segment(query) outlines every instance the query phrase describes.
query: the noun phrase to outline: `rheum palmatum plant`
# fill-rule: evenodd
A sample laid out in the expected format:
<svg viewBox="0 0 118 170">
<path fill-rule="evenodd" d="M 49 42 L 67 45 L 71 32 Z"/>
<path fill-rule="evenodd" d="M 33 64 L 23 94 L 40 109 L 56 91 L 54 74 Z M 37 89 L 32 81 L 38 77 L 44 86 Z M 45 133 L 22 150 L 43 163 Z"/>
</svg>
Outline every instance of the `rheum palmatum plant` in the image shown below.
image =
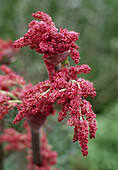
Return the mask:
<svg viewBox="0 0 118 170">
<path fill-rule="evenodd" d="M 44 124 L 45 120 L 48 115 L 54 115 L 56 111 L 54 109 L 54 102 L 61 106 L 61 110 L 59 113 L 58 122 L 62 121 L 68 114 L 69 116 L 67 123 L 70 126 L 74 126 L 73 142 L 79 141 L 79 142 L 83 156 L 87 156 L 88 152 L 87 150 L 88 148 L 88 135 L 91 138 L 95 138 L 96 129 L 96 116 L 93 111 L 90 102 L 86 99 L 90 94 L 93 99 L 96 94 L 95 89 L 92 82 L 81 78 L 76 77 L 82 73 L 89 73 L 91 69 L 88 65 L 82 64 L 84 65 L 69 66 L 68 57 L 70 55 L 74 62 L 78 64 L 80 59 L 78 50 L 79 48 L 75 43 L 78 39 L 79 34 L 73 31 L 69 31 L 66 29 L 60 28 L 60 30 L 57 29 L 52 21 L 51 17 L 43 12 L 39 11 L 32 15 L 35 19 L 40 19 L 41 21 L 34 20 L 30 22 L 28 31 L 23 37 L 19 39 L 14 42 L 14 47 L 21 48 L 29 45 L 31 49 L 35 49 L 39 53 L 43 54 L 44 61 L 48 71 L 49 79 L 36 85 L 28 90 L 25 95 L 22 99 L 22 103 L 18 107 L 19 112 L 15 119 L 13 123 L 17 124 L 19 121 L 25 117 L 33 130 L 38 131 L 39 127 Z"/>
<path fill-rule="evenodd" d="M 93 111 L 90 102 L 86 98 L 91 95 L 92 99 L 96 94 L 94 86 L 93 88 L 93 83 L 81 78 L 76 77 L 82 73 L 89 73 L 91 69 L 88 65 L 83 64 L 83 65 L 69 66 L 68 56 L 70 55 L 74 62 L 78 64 L 80 59 L 78 50 L 79 48 L 75 43 L 78 39 L 79 33 L 60 28 L 59 32 L 55 25 L 52 21 L 51 17 L 43 12 L 38 11 L 34 14 L 32 14 L 34 18 L 42 20 L 41 21 L 33 20 L 29 25 L 29 29 L 27 33 L 20 39 L 15 41 L 13 45 L 17 48 L 27 46 L 29 45 L 31 49 L 35 49 L 39 53 L 43 53 L 44 62 L 47 68 L 49 79 L 34 86 L 26 84 L 23 78 L 19 76 L 9 68 L 4 65 L 1 66 L 1 71 L 3 71 L 5 75 L 0 75 L 0 119 L 2 119 L 12 108 L 17 107 L 18 109 L 18 113 L 12 123 L 16 124 L 25 118 L 28 123 L 27 126 L 25 124 L 26 134 L 21 134 L 13 129 L 5 129 L 4 133 L 0 138 L 1 143 L 5 141 L 9 143 L 6 147 L 7 150 L 15 149 L 20 150 L 28 148 L 28 162 L 29 160 L 28 170 L 51 170 L 53 164 L 55 164 L 57 156 L 56 152 L 52 152 L 47 143 L 46 136 L 42 131 L 41 128 L 45 123 L 47 116 L 57 114 L 54 108 L 54 104 L 56 103 L 61 106 L 61 110 L 59 113 L 58 121 L 60 122 L 68 116 L 67 124 L 74 127 L 73 142 L 79 141 L 79 142 L 83 156 L 87 156 L 88 152 L 87 150 L 88 148 L 88 137 L 95 138 L 96 128 L 97 125 L 95 120 L 96 116 Z M 39 140 L 37 134 L 41 131 L 41 149 L 39 145 Z M 30 126 L 30 134 L 27 127 Z"/>
</svg>

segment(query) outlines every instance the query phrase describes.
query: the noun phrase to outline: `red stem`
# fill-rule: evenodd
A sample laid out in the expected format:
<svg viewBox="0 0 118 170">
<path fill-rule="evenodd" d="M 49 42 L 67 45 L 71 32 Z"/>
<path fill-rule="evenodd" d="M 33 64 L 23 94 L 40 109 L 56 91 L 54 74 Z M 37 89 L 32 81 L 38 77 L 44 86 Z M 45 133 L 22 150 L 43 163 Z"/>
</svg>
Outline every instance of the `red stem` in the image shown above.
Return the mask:
<svg viewBox="0 0 118 170">
<path fill-rule="evenodd" d="M 35 131 L 32 131 L 32 146 L 33 156 L 33 160 L 34 164 L 38 165 L 36 166 L 41 166 L 42 164 L 42 159 L 40 145 L 40 133 Z"/>
</svg>

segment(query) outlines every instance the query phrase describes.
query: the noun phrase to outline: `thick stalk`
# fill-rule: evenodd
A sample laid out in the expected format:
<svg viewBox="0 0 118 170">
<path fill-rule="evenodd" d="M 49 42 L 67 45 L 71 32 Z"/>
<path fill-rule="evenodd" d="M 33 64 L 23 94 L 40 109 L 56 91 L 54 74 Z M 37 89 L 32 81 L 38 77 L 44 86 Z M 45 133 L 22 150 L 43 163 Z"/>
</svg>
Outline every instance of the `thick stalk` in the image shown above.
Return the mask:
<svg viewBox="0 0 118 170">
<path fill-rule="evenodd" d="M 33 163 L 37 165 L 37 166 L 41 166 L 42 164 L 41 148 L 40 143 L 40 128 L 43 124 L 44 126 L 45 121 L 47 117 L 46 115 L 42 115 L 40 112 L 39 114 L 31 116 L 26 116 L 26 119 L 31 128 L 32 134 L 32 145 L 33 159 Z"/>
<path fill-rule="evenodd" d="M 33 163 L 37 165 L 37 166 L 41 166 L 42 164 L 41 147 L 40 149 L 40 133 L 36 131 L 33 131 L 32 129 L 32 144 L 33 158 Z"/>
</svg>

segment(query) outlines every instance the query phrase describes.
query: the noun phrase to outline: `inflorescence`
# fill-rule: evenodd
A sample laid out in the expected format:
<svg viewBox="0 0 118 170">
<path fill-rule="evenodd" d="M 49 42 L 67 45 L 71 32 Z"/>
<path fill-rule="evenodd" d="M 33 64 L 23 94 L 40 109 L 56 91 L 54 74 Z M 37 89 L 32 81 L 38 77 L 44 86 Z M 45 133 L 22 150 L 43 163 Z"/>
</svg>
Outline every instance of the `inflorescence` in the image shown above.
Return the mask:
<svg viewBox="0 0 118 170">
<path fill-rule="evenodd" d="M 49 59 L 51 55 L 54 55 L 62 53 L 66 51 L 70 51 L 71 56 L 75 63 L 78 63 L 79 61 L 79 52 L 77 51 L 79 48 L 74 42 L 78 40 L 78 35 L 80 34 L 73 31 L 69 31 L 66 29 L 60 28 L 59 33 L 58 30 L 55 26 L 55 25 L 52 21 L 51 17 L 43 12 L 38 11 L 34 14 L 32 14 L 33 17 L 37 19 L 40 19 L 41 21 L 34 20 L 30 22 L 28 31 L 23 37 L 19 39 L 14 42 L 14 47 L 18 47 L 17 48 L 26 46 L 30 45 L 31 50 L 32 49 L 34 49 L 39 53 L 40 53 L 44 54 L 44 58 L 47 59 Z"/>
<path fill-rule="evenodd" d="M 55 25 L 52 21 L 51 17 L 43 12 L 39 11 L 32 15 L 35 19 L 40 19 L 41 21 L 34 20 L 30 22 L 28 31 L 23 37 L 19 39 L 14 42 L 14 47 L 22 47 L 30 45 L 30 49 L 35 49 L 39 53 L 44 54 L 43 58 L 48 71 L 49 79 L 43 82 L 39 82 L 39 84 L 32 87 L 23 93 L 22 99 L 22 103 L 18 105 L 19 112 L 16 117 L 13 123 L 17 124 L 19 121 L 25 117 L 37 115 L 37 116 L 42 117 L 40 115 L 46 116 L 50 115 L 54 115 L 56 111 L 54 109 L 54 102 L 61 106 L 61 110 L 59 113 L 58 121 L 60 122 L 64 119 L 69 115 L 69 119 L 67 120 L 67 124 L 74 127 L 73 142 L 79 141 L 79 143 L 82 149 L 81 150 L 83 156 L 87 156 L 88 152 L 87 150 L 88 148 L 87 143 L 88 145 L 88 134 L 90 138 L 95 138 L 95 134 L 97 129 L 96 116 L 92 110 L 92 106 L 88 100 L 87 102 L 87 97 L 90 96 L 93 98 L 96 96 L 95 88 L 93 87 L 93 83 L 86 80 L 82 78 L 78 78 L 78 75 L 81 75 L 83 73 L 87 74 L 91 70 L 89 66 L 84 64 L 83 65 L 69 66 L 68 62 L 65 62 L 70 54 L 71 57 L 76 64 L 78 64 L 80 59 L 78 50 L 79 48 L 75 43 L 78 39 L 79 33 L 73 31 L 69 31 L 66 29 L 60 28 L 59 32 Z M 61 68 L 57 69 L 57 65 L 61 64 Z M 3 99 L 7 101 L 10 99 Z"/>
</svg>

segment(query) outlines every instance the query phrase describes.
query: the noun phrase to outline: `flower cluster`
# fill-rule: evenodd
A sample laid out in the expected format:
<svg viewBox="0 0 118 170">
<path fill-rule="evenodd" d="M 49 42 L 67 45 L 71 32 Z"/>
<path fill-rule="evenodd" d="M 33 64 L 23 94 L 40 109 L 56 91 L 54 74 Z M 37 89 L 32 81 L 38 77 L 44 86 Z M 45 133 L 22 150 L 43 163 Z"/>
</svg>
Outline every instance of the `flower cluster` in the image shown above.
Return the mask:
<svg viewBox="0 0 118 170">
<path fill-rule="evenodd" d="M 22 102 L 23 103 L 18 106 L 19 112 L 14 121 L 15 124 L 19 122 L 20 120 L 26 116 L 37 115 L 41 114 L 47 116 L 55 113 L 53 106 L 54 103 L 58 103 L 57 104 L 62 106 L 62 110 L 59 114 L 58 120 L 59 122 L 63 120 L 67 115 L 71 116 L 67 122 L 68 125 L 73 126 L 74 126 L 74 133 L 73 142 L 77 141 L 79 140 L 82 150 L 83 156 L 87 156 L 88 152 L 87 149 L 88 149 L 87 145 L 88 141 L 88 134 L 90 134 L 90 138 L 95 138 L 95 131 L 97 130 L 96 126 L 96 122 L 95 120 L 96 116 L 93 112 L 90 104 L 86 99 L 90 94 L 93 98 L 96 94 L 94 86 L 93 88 L 93 83 L 81 78 L 77 78 L 77 74 L 85 73 L 89 73 L 90 69 L 88 65 L 83 65 L 77 67 L 63 68 L 59 71 L 55 71 L 53 75 L 51 80 L 47 80 L 44 82 L 40 82 L 39 84 L 28 90 L 22 101 Z M 75 79 L 72 78 L 74 77 Z"/>
<path fill-rule="evenodd" d="M 12 128 L 5 129 L 3 133 L 0 138 L 0 143 L 6 142 L 5 150 L 7 151 L 16 150 L 22 150 L 26 149 L 27 151 L 27 157 L 28 163 L 27 170 L 51 170 L 52 166 L 56 164 L 57 160 L 57 153 L 55 151 L 51 151 L 51 147 L 48 143 L 47 139 L 46 134 L 43 130 L 42 128 L 41 133 L 41 144 L 42 162 L 42 166 L 40 166 L 40 167 L 34 164 L 33 161 L 31 147 L 31 135 L 30 128 L 26 121 L 24 123 L 24 128 L 26 132 L 24 133 L 20 133 L 15 130 Z"/>
<path fill-rule="evenodd" d="M 7 130 L 6 128 L 0 138 L 0 143 L 5 142 L 9 143 L 5 146 L 5 150 L 7 151 L 14 150 L 23 150 L 27 148 L 30 148 L 31 146 L 31 134 L 23 134 L 18 132 L 14 129 L 12 128 L 8 128 Z"/>
<path fill-rule="evenodd" d="M 23 118 L 27 115 L 28 116 L 33 115 L 31 116 L 36 115 L 40 116 L 40 114 L 47 115 L 54 114 L 54 109 L 52 104 L 48 103 L 45 99 L 46 99 L 44 95 L 48 93 L 49 86 L 49 82 L 48 80 L 44 82 L 41 82 L 37 85 L 36 85 L 28 90 L 25 94 L 25 95 L 22 100 L 22 102 L 18 107 L 19 112 L 14 121 L 15 125 L 16 124 Z"/>
<path fill-rule="evenodd" d="M 4 63 L 7 64 L 13 61 L 14 59 L 14 57 L 13 56 L 20 50 L 18 48 L 14 48 L 12 44 L 12 41 L 11 40 L 3 41 L 0 37 L 0 63 Z"/>
<path fill-rule="evenodd" d="M 44 11 L 39 11 L 34 14 L 32 14 L 33 17 L 37 19 L 40 19 L 41 21 L 34 20 L 30 22 L 28 32 L 21 38 L 15 41 L 13 45 L 15 46 L 13 47 L 23 47 L 29 45 L 32 50 L 34 48 L 38 53 L 42 53 L 44 54 L 44 58 L 51 62 L 53 62 L 53 56 L 64 52 L 67 51 L 69 51 L 68 55 L 71 54 L 71 56 L 75 63 L 78 63 L 79 61 L 79 52 L 77 51 L 79 48 L 74 42 L 78 40 L 78 35 L 80 34 L 73 31 L 69 31 L 66 29 L 60 28 L 59 33 L 58 30 L 55 26 L 55 25 L 52 21 L 51 17 L 43 12 Z M 58 57 L 61 58 L 61 63 L 66 58 Z M 54 64 L 58 64 L 57 62 Z"/>
<path fill-rule="evenodd" d="M 10 68 L 5 65 L 1 65 L 0 69 L 4 74 L 5 75 L 0 75 L 0 119 L 2 119 L 7 113 L 8 115 L 9 110 L 10 110 L 14 107 L 18 105 L 14 102 L 14 101 L 22 98 L 25 93 L 26 89 L 30 88 L 32 85 L 30 82 L 27 86 L 26 84 L 23 78 L 24 77 L 22 77 L 17 74 Z"/>
<path fill-rule="evenodd" d="M 74 126 L 73 142 L 79 141 L 82 151 L 83 156 L 87 156 L 88 152 L 87 150 L 88 148 L 87 143 L 88 145 L 88 135 L 90 135 L 90 138 L 95 138 L 95 134 L 97 129 L 97 124 L 95 120 L 96 116 L 93 111 L 90 102 L 86 98 L 90 95 L 93 99 L 96 94 L 94 86 L 93 88 L 93 83 L 86 80 L 82 78 L 78 78 L 77 74 L 78 76 L 82 73 L 89 73 L 91 69 L 88 65 L 83 64 L 83 65 L 73 67 L 73 66 L 69 67 L 69 64 L 67 58 L 68 55 L 71 55 L 71 57 L 75 63 L 78 63 L 80 58 L 78 50 L 79 48 L 75 43 L 78 39 L 79 33 L 73 31 L 69 31 L 66 29 L 60 28 L 60 30 L 57 29 L 52 21 L 51 17 L 43 12 L 38 11 L 34 14 L 32 14 L 34 18 L 42 20 L 38 21 L 35 20 L 30 22 L 28 31 L 23 37 L 19 39 L 14 42 L 14 47 L 22 47 L 30 45 L 30 49 L 35 49 L 39 53 L 43 53 L 44 61 L 48 71 L 49 79 L 44 82 L 41 82 L 28 90 L 23 97 L 22 102 L 18 107 L 19 112 L 15 119 L 13 123 L 17 124 L 19 121 L 25 117 L 33 118 L 30 122 L 33 126 L 39 122 L 36 122 L 36 117 L 40 119 L 41 117 L 45 117 L 49 115 L 54 115 L 55 113 L 54 106 L 54 102 L 61 106 L 61 110 L 59 114 L 58 120 L 59 122 L 66 118 L 68 114 L 70 116 L 67 122 L 68 126 Z M 32 122 L 34 118 L 34 123 Z"/>
<path fill-rule="evenodd" d="M 27 149 L 31 148 L 31 134 L 30 129 L 26 121 L 24 121 L 24 126 L 23 126 L 25 130 L 25 132 L 24 133 L 20 133 L 16 131 L 16 130 L 12 128 L 8 128 L 3 131 L 3 133 L 0 138 L 0 143 L 6 142 L 7 144 L 5 145 L 5 149 L 6 151 L 15 150 L 23 150 L 27 148 Z"/>
<path fill-rule="evenodd" d="M 0 75 L 0 83 L 1 81 L 0 85 L 0 89 L 5 90 L 6 90 L 10 91 L 10 87 L 16 86 L 23 87 L 25 85 L 25 81 L 24 81 L 23 77 L 20 76 L 13 71 L 12 70 L 12 69 L 5 65 L 2 65 L 0 68 L 0 69 L 4 74 L 5 75 Z"/>
<path fill-rule="evenodd" d="M 1 94 L 0 95 L 0 120 L 7 114 L 9 113 L 9 109 L 10 110 L 14 107 L 17 105 L 13 103 L 10 104 L 10 97 L 5 96 L 7 95 Z"/>
</svg>

